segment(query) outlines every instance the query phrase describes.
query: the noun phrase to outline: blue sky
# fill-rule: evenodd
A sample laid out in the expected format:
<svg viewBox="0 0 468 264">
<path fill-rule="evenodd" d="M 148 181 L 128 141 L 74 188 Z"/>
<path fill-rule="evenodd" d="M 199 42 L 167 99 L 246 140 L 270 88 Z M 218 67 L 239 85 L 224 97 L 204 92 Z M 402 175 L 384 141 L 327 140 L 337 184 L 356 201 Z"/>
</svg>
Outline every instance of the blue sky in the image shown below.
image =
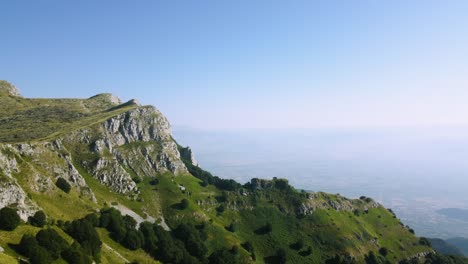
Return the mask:
<svg viewBox="0 0 468 264">
<path fill-rule="evenodd" d="M 168 116 L 173 125 L 209 129 L 349 127 L 466 124 L 468 109 L 468 1 L 190 1 L 45 1 L 1 1 L 0 79 L 12 81 L 26 97 L 88 97 L 101 92 L 111 92 L 124 99 L 136 98 L 146 104 L 155 105 Z"/>
</svg>

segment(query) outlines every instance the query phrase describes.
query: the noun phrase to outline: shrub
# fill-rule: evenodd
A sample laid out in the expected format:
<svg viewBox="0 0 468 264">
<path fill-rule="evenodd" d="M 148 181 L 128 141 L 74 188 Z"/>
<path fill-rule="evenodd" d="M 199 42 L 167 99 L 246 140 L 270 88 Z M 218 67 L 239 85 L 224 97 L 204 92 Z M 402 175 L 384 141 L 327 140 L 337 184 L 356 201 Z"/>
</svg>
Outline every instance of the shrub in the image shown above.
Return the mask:
<svg viewBox="0 0 468 264">
<path fill-rule="evenodd" d="M 159 184 L 159 179 L 155 178 L 153 179 L 151 179 L 149 183 L 151 184 L 149 185 L 154 185 L 152 186 Z"/>
<path fill-rule="evenodd" d="M 118 210 L 113 208 L 108 208 L 110 209 L 105 209 L 101 210 L 100 225 L 102 227 L 106 228 L 110 233 L 111 238 L 120 243 L 125 237 L 126 233 L 126 225 L 130 225 L 130 223 L 125 223 L 124 218 Z"/>
<path fill-rule="evenodd" d="M 286 251 L 283 249 L 278 249 L 276 253 L 276 255 L 277 263 L 282 264 L 286 263 L 287 259 Z"/>
<path fill-rule="evenodd" d="M 83 218 L 86 220 L 90 223 L 95 227 L 98 227 L 100 223 L 99 221 L 99 217 L 94 213 L 91 213 L 87 215 Z"/>
<path fill-rule="evenodd" d="M 196 260 L 194 261 L 186 250 L 184 246 L 182 241 L 176 240 L 171 236 L 169 232 L 165 231 L 162 227 L 155 225 L 154 227 L 154 231 L 157 238 L 157 246 L 156 250 L 154 254 L 157 259 L 164 263 L 197 263 Z M 184 261 L 185 258 L 188 261 Z"/>
<path fill-rule="evenodd" d="M 297 250 L 301 250 L 304 246 L 304 241 L 303 239 L 299 239 L 297 242 L 290 245 L 290 248 L 299 251 Z"/>
<path fill-rule="evenodd" d="M 35 237 L 31 235 L 25 234 L 22 238 L 17 248 L 18 252 L 23 255 L 29 258 L 31 264 L 48 264 L 52 262 L 52 259 L 50 255 L 45 248 L 41 247 Z"/>
<path fill-rule="evenodd" d="M 25 256 L 30 256 L 35 247 L 39 247 L 39 245 L 35 237 L 31 235 L 27 234 L 25 234 L 21 239 L 21 240 L 17 248 L 17 251 L 21 254 Z"/>
<path fill-rule="evenodd" d="M 254 248 L 252 244 L 248 241 L 240 245 L 245 249 L 245 250 L 251 253 L 254 252 Z"/>
<path fill-rule="evenodd" d="M 220 205 L 220 206 L 216 208 L 216 210 L 218 214 L 222 214 L 225 210 L 225 206 L 224 205 Z"/>
<path fill-rule="evenodd" d="M 58 259 L 60 256 L 63 250 L 65 250 L 68 246 L 68 245 L 67 241 L 60 236 L 54 229 L 47 229 L 41 230 L 36 234 L 36 239 L 39 245 L 45 248 L 53 259 Z"/>
<path fill-rule="evenodd" d="M 76 240 L 87 254 L 93 256 L 95 260 L 98 260 L 100 256 L 100 252 L 102 243 L 98 234 L 94 228 L 92 224 L 85 219 L 81 219 L 73 221 L 66 229 L 66 232 Z"/>
<path fill-rule="evenodd" d="M 139 232 L 140 231 L 143 235 L 144 239 L 144 243 L 143 246 L 144 250 L 152 255 L 153 255 L 155 250 L 156 250 L 157 244 L 157 239 L 153 226 L 153 224 L 149 222 L 144 222 L 140 224 Z"/>
<path fill-rule="evenodd" d="M 133 229 L 129 229 L 128 231 L 127 229 L 126 235 L 122 241 L 122 245 L 131 250 L 135 250 L 140 248 L 143 246 L 144 242 L 144 237 L 142 233 L 138 231 Z"/>
<path fill-rule="evenodd" d="M 231 223 L 227 228 L 226 226 L 226 230 L 227 230 L 234 233 L 235 232 L 236 232 L 238 228 L 236 223 Z"/>
<path fill-rule="evenodd" d="M 304 257 L 308 256 L 312 254 L 312 247 L 310 246 L 308 246 L 306 250 L 300 251 L 299 254 Z"/>
<path fill-rule="evenodd" d="M 253 260 L 256 260 L 256 256 L 255 254 L 253 245 L 248 241 L 240 245 L 246 250 L 246 251 L 250 253 L 250 257 L 251 256 Z"/>
<path fill-rule="evenodd" d="M 369 254 L 365 255 L 365 262 L 368 264 L 381 264 L 385 263 L 385 259 L 384 257 L 375 255 L 376 254 L 372 251 L 370 251 Z"/>
<path fill-rule="evenodd" d="M 193 225 L 185 224 L 180 224 L 173 232 L 175 237 L 184 242 L 185 246 L 187 250 L 191 255 L 196 257 L 201 258 L 207 253 L 207 249 L 203 243 L 203 239 L 200 231 L 196 229 Z"/>
<path fill-rule="evenodd" d="M 213 252 L 209 257 L 209 259 L 208 259 L 210 264 L 235 264 L 240 263 L 235 254 L 234 254 L 229 250 L 224 249 Z"/>
<path fill-rule="evenodd" d="M 182 199 L 180 205 L 180 209 L 184 210 L 184 209 L 188 208 L 189 204 L 189 201 L 186 199 Z"/>
<path fill-rule="evenodd" d="M 142 182 L 142 179 L 141 178 L 137 176 L 137 177 L 132 178 L 133 181 L 137 184 Z"/>
<path fill-rule="evenodd" d="M 256 230 L 255 229 L 255 234 L 260 235 L 264 235 L 272 232 L 272 227 L 271 223 L 267 223 L 267 224 L 261 227 Z"/>
<path fill-rule="evenodd" d="M 47 222 L 45 213 L 42 211 L 38 211 L 32 216 L 28 218 L 30 224 L 37 227 L 43 227 Z"/>
<path fill-rule="evenodd" d="M 20 220 L 21 220 L 16 211 L 17 210 L 7 207 L 3 207 L 5 208 L 0 209 L 0 229 L 8 231 L 12 231 L 13 230 L 20 224 Z"/>
<path fill-rule="evenodd" d="M 45 248 L 38 246 L 32 250 L 30 255 L 29 258 L 31 264 L 48 264 L 52 262 L 52 260 L 49 254 Z"/>
<path fill-rule="evenodd" d="M 387 256 L 388 252 L 388 249 L 384 247 L 383 247 L 379 249 L 379 253 L 383 256 Z"/>
<path fill-rule="evenodd" d="M 69 193 L 71 189 L 71 185 L 63 178 L 61 177 L 57 179 L 56 184 L 57 187 L 66 193 Z"/>
<path fill-rule="evenodd" d="M 78 243 L 75 242 L 72 246 L 63 251 L 61 255 L 64 260 L 71 264 L 91 264 L 92 260 L 85 254 L 83 252 L 81 248 Z"/>
</svg>

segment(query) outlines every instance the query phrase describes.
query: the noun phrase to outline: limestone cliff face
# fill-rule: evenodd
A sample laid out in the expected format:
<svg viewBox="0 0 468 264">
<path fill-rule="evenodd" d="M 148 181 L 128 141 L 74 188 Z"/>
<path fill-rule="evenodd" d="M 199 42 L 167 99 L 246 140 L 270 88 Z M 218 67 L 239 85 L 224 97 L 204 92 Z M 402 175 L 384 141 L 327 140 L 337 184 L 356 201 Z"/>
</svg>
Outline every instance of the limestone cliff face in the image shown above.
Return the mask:
<svg viewBox="0 0 468 264">
<path fill-rule="evenodd" d="M 1 146 L 0 151 L 0 208 L 11 205 L 15 205 L 21 218 L 24 220 L 34 212 L 37 210 L 37 205 L 34 203 L 32 201 L 18 184 L 16 179 L 12 175 L 19 171 L 18 164 L 14 156 L 9 147 Z"/>
<path fill-rule="evenodd" d="M 79 162 L 96 178 L 102 183 L 119 193 L 138 193 L 134 178 L 153 177 L 161 173 L 170 172 L 176 175 L 188 172 L 182 161 L 176 144 L 172 138 L 169 122 L 156 108 L 147 106 L 134 109 L 111 118 L 96 126 L 77 131 L 63 138 L 64 144 L 70 149 L 76 148 L 78 142 L 81 147 L 74 155 L 79 156 L 87 153 L 92 158 L 78 158 Z"/>
<path fill-rule="evenodd" d="M 16 207 L 24 220 L 41 208 L 28 197 L 35 193 L 59 192 L 55 184 L 58 178 L 65 178 L 79 194 L 81 198 L 96 201 L 93 191 L 89 187 L 84 176 L 89 175 L 108 187 L 115 192 L 125 194 L 135 199 L 139 193 L 135 180 L 147 177 L 155 177 L 159 174 L 168 172 L 176 175 L 187 172 L 176 144 L 172 137 L 169 121 L 155 108 L 148 106 L 138 106 L 134 100 L 118 106 L 121 100 L 111 95 L 104 94 L 97 97 L 116 107 L 132 105 L 131 109 L 106 119 L 80 127 L 73 131 L 50 140 L 27 143 L 0 143 L 0 208 L 7 206 L 12 206 Z M 9 96 L 14 95 L 8 90 Z"/>
<path fill-rule="evenodd" d="M 85 199 L 95 200 L 93 192 L 87 185 L 85 181 L 73 165 L 70 157 L 60 145 L 44 142 L 43 143 L 27 144 L 6 144 L 0 145 L 0 208 L 7 206 L 15 206 L 23 220 L 25 220 L 39 210 L 39 206 L 32 201 L 30 197 L 31 193 L 46 193 L 57 191 L 55 184 L 56 180 L 60 177 L 65 179 L 79 192 L 81 197 Z"/>
<path fill-rule="evenodd" d="M 18 89 L 12 84 L 6 81 L 2 80 L 0 80 L 0 95 L 6 95 L 18 97 L 21 97 L 21 95 Z"/>
</svg>

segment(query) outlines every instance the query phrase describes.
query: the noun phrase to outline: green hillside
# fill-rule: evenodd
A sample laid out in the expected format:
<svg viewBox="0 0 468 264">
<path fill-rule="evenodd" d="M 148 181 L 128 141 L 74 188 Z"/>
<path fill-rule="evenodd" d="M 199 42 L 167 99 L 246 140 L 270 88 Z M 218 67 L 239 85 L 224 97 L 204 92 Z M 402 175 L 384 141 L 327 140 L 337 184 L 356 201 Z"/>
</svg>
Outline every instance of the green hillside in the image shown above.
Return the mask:
<svg viewBox="0 0 468 264">
<path fill-rule="evenodd" d="M 23 218 L 13 230 L 0 231 L 0 263 L 17 263 L 19 259 L 36 263 L 89 263 L 93 260 L 99 263 L 402 263 L 467 263 L 462 259 L 448 259 L 434 253 L 427 240 L 416 237 L 393 213 L 370 198 L 350 199 L 337 194 L 298 191 L 283 179 L 254 179 L 243 185 L 232 180 L 216 177 L 179 155 L 182 148 L 171 137 L 167 137 L 168 126 L 153 108 L 139 106 L 132 101 L 126 104 L 118 103 L 108 93 L 85 99 L 27 99 L 5 92 L 12 87 L 8 83 L 0 82 L 0 197 L 4 207 L 14 209 Z M 37 224 L 36 211 L 43 211 L 47 217 L 45 225 Z M 5 221 L 17 221 L 9 216 L 0 221 L 0 230 Z"/>
</svg>

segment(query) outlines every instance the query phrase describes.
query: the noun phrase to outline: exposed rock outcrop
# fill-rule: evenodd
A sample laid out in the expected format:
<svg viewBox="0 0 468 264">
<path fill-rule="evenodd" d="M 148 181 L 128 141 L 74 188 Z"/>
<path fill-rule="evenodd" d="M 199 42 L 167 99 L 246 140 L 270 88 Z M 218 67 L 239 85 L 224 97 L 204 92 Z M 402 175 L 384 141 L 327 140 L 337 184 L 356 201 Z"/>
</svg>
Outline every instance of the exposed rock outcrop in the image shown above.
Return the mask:
<svg viewBox="0 0 468 264">
<path fill-rule="evenodd" d="M 113 105 L 118 105 L 122 104 L 122 101 L 116 96 L 112 94 L 108 93 L 102 93 L 89 98 L 90 99 L 102 100 L 105 103 L 109 103 Z"/>
<path fill-rule="evenodd" d="M 147 106 L 136 108 L 111 118 L 92 128 L 88 128 L 77 131 L 63 138 L 64 143 L 71 148 L 78 142 L 86 147 L 91 157 L 96 157 L 96 160 L 82 159 L 83 166 L 87 168 L 93 176 L 116 192 L 121 193 L 139 193 L 133 178 L 137 177 L 153 177 L 158 174 L 168 172 L 176 174 L 188 172 L 182 161 L 176 144 L 172 138 L 169 122 L 156 108 Z"/>
<path fill-rule="evenodd" d="M 18 214 L 22 220 L 27 221 L 28 217 L 33 215 L 39 208 L 27 195 L 21 187 L 17 185 L 14 181 L 0 181 L 0 208 L 7 206 L 15 206 L 17 210 Z"/>
<path fill-rule="evenodd" d="M 96 202 L 95 196 L 76 166 L 82 167 L 86 172 L 117 193 L 137 195 L 138 191 L 134 178 L 153 177 L 161 173 L 170 172 L 176 174 L 187 173 L 187 169 L 182 161 L 177 145 L 172 137 L 169 121 L 155 108 L 150 106 L 141 107 L 135 99 L 123 104 L 117 97 L 110 94 L 100 94 L 91 98 L 94 104 L 100 104 L 119 109 L 125 107 L 136 106 L 127 111 L 107 119 L 76 130 L 49 142 L 6 144 L 0 144 L 0 207 L 16 204 L 24 219 L 31 215 L 39 208 L 30 201 L 22 185 L 26 185 L 28 190 L 35 192 L 47 192 L 56 188 L 55 183 L 58 178 L 65 178 L 82 196 Z M 13 96 L 19 95 L 15 87 L 7 83 L 1 81 L 1 92 Z M 21 184 L 16 183 L 18 177 L 22 177 Z"/>
<path fill-rule="evenodd" d="M 0 80 L 0 95 L 6 95 L 18 97 L 21 97 L 21 95 L 18 89 L 12 84 L 6 81 L 2 80 Z"/>
<path fill-rule="evenodd" d="M 146 177 L 154 177 L 158 174 L 168 172 L 176 174 L 187 173 L 187 169 L 182 161 L 178 148 L 172 137 L 169 122 L 156 108 L 148 106 L 135 108 L 115 116 L 93 126 L 80 129 L 69 134 L 54 143 L 58 149 L 71 152 L 69 161 L 73 160 L 80 163 L 94 177 L 114 191 L 120 193 L 139 193 L 134 181 L 135 177 L 139 178 Z"/>
<path fill-rule="evenodd" d="M 359 199 L 350 199 L 343 197 L 339 195 L 333 196 L 329 195 L 325 195 L 322 193 L 308 193 L 308 200 L 299 207 L 298 212 L 299 215 L 306 215 L 313 214 L 316 210 L 321 209 L 332 209 L 336 211 L 349 211 L 359 210 L 364 212 L 372 208 L 376 208 L 380 206 L 379 204 L 372 200 L 367 201 Z"/>
<path fill-rule="evenodd" d="M 264 179 L 253 178 L 250 182 L 252 189 L 257 189 L 257 190 L 269 188 L 273 188 L 274 184 L 275 183 L 271 180 Z"/>
<path fill-rule="evenodd" d="M 19 172 L 19 168 L 18 163 L 16 160 L 15 152 L 12 150 L 11 146 L 0 146 L 0 208 L 14 205 L 17 209 L 21 219 L 25 220 L 32 215 L 38 210 L 38 206 L 30 199 L 22 188 L 18 185 L 17 181 L 13 176 L 14 174 Z"/>
</svg>

